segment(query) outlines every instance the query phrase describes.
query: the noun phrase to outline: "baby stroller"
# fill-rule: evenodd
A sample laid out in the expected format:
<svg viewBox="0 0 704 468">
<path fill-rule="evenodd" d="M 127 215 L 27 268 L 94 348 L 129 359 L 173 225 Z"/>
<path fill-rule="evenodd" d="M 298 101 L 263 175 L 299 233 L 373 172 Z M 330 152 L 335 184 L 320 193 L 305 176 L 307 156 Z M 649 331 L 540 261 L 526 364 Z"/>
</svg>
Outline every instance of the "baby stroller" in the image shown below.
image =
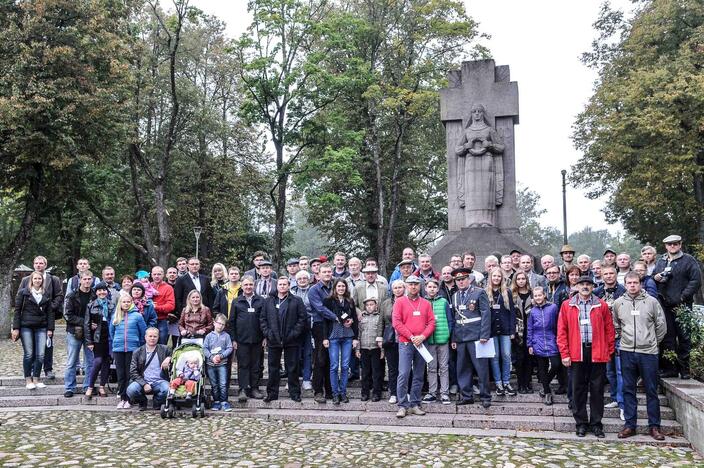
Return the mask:
<svg viewBox="0 0 704 468">
<path fill-rule="evenodd" d="M 170 381 L 176 379 L 183 371 L 188 362 L 197 362 L 197 366 L 200 373 L 200 378 L 196 383 L 194 391 L 190 398 L 186 399 L 186 387 L 182 384 L 175 390 L 174 394 L 169 396 L 166 401 L 161 407 L 161 418 L 174 418 L 175 410 L 190 406 L 192 417 L 195 418 L 199 416 L 205 417 L 204 379 L 203 375 L 205 372 L 205 361 L 202 344 L 195 342 L 184 342 L 173 350 L 169 376 Z"/>
</svg>

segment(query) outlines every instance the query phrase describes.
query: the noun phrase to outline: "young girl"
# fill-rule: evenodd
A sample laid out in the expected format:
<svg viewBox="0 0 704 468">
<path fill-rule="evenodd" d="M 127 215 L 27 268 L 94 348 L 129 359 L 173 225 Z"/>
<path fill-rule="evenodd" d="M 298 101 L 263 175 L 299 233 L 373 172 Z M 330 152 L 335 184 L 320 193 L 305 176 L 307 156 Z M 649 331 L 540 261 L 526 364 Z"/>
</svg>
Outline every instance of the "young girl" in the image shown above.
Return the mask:
<svg viewBox="0 0 704 468">
<path fill-rule="evenodd" d="M 382 386 L 384 375 L 384 367 L 382 346 L 383 326 L 383 318 L 379 313 L 376 297 L 369 297 L 364 302 L 364 308 L 359 325 L 360 347 L 356 352 L 357 356 L 360 360 L 362 372 L 362 382 L 361 401 L 368 401 L 370 397 L 370 389 L 372 392 L 372 401 L 377 402 L 381 399 Z"/>
<path fill-rule="evenodd" d="M 30 276 L 27 287 L 20 290 L 16 297 L 11 337 L 14 342 L 21 338 L 23 349 L 23 368 L 27 389 L 45 388 L 45 384 L 40 381 L 41 372 L 44 359 L 44 354 L 47 338 L 53 336 L 55 317 L 51 302 L 51 296 L 43 289 L 43 274 L 34 271 Z"/>
<path fill-rule="evenodd" d="M 108 296 L 108 287 L 106 283 L 102 282 L 95 287 L 96 299 L 89 303 L 84 332 L 88 349 L 92 350 L 94 354 L 93 366 L 89 371 L 86 397 L 90 399 L 93 393 L 93 389 L 96 379 L 100 373 L 99 394 L 102 398 L 107 396 L 105 389 L 108 381 L 110 366 L 109 343 L 109 322 L 113 319 L 114 307 Z"/>
<path fill-rule="evenodd" d="M 332 311 L 337 317 L 337 321 L 325 320 L 325 339 L 322 343 L 324 347 L 328 348 L 330 361 L 330 376 L 333 395 L 333 404 L 348 403 L 347 388 L 349 365 L 353 348 L 358 348 L 358 323 L 355 305 L 350 295 L 347 283 L 344 278 L 336 278 L 333 283 L 331 294 L 324 301 L 324 305 Z"/>
<path fill-rule="evenodd" d="M 510 386 L 511 354 L 511 340 L 515 337 L 516 321 L 513 299 L 509 293 L 502 272 L 499 268 L 495 268 L 488 273 L 489 278 L 487 283 L 486 292 L 488 296 L 492 319 L 491 330 L 491 335 L 494 339 L 495 357 L 491 359 L 492 372 L 496 386 L 496 394 L 500 396 L 507 394 L 512 396 L 518 393 Z"/>
<path fill-rule="evenodd" d="M 435 329 L 432 335 L 426 340 L 426 347 L 434 359 L 428 365 L 427 371 L 428 383 L 428 392 L 423 399 L 424 402 L 433 402 L 437 401 L 438 373 L 440 378 L 440 402 L 447 405 L 451 403 L 449 396 L 449 345 L 453 322 L 449 304 L 445 298 L 438 296 L 439 288 L 439 283 L 435 278 L 427 280 L 425 288 L 426 298 L 432 305 L 435 318 Z"/>
<path fill-rule="evenodd" d="M 556 341 L 556 334 L 559 309 L 555 304 L 546 302 L 546 297 L 542 287 L 535 287 L 533 291 L 533 301 L 534 305 L 529 315 L 527 327 L 527 343 L 529 353 L 535 356 L 537 362 L 539 382 L 543 385 L 539 392 L 546 405 L 552 405 L 553 397 L 550 386 L 551 381 L 559 373 L 561 366 L 561 360 Z"/>
<path fill-rule="evenodd" d="M 130 294 L 121 290 L 113 319 L 109 324 L 109 332 L 112 339 L 112 348 L 118 379 L 118 393 L 122 400 L 117 404 L 117 409 L 129 409 L 130 405 L 126 390 L 129 379 L 129 370 L 133 351 L 145 343 L 146 323 L 134 304 Z"/>
<path fill-rule="evenodd" d="M 531 382 L 534 364 L 532 356 L 528 353 L 528 349 L 526 344 L 527 326 L 528 319 L 532 305 L 532 295 L 529 282 L 529 278 L 525 272 L 515 272 L 511 286 L 511 290 L 516 312 L 516 336 L 513 342 L 514 355 L 516 359 L 515 366 L 517 377 L 518 393 L 522 394 L 533 393 Z"/>
</svg>

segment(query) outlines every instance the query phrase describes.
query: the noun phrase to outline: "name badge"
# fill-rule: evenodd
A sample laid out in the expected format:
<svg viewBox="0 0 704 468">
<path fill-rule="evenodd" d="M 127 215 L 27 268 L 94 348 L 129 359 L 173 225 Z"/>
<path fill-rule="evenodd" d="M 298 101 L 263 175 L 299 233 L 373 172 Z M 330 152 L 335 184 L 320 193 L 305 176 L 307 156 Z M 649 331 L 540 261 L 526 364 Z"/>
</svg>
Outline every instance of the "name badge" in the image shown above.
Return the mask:
<svg viewBox="0 0 704 468">
<path fill-rule="evenodd" d="M 276 308 L 279 309 L 280 308 L 280 304 L 276 304 Z"/>
<path fill-rule="evenodd" d="M 247 309 L 247 312 L 251 313 L 255 312 L 255 309 L 251 307 Z"/>
<path fill-rule="evenodd" d="M 341 316 L 342 319 L 346 319 L 348 318 L 348 314 L 347 313 L 343 313 Z"/>
<path fill-rule="evenodd" d="M 637 309 L 633 309 L 635 310 L 631 310 L 631 315 L 634 316 L 638 316 L 640 315 L 640 311 Z"/>
<path fill-rule="evenodd" d="M 492 308 L 495 309 L 500 309 L 500 305 L 498 304 L 493 304 Z"/>
<path fill-rule="evenodd" d="M 587 325 L 591 322 L 590 321 L 589 319 L 582 319 L 581 321 L 580 319 L 580 324 L 583 325 Z"/>
<path fill-rule="evenodd" d="M 221 347 L 218 347 L 214 348 L 211 352 L 212 354 L 216 354 L 221 353 L 219 352 L 223 349 Z"/>
<path fill-rule="evenodd" d="M 458 308 L 463 311 L 467 309 L 466 305 L 462 304 L 458 306 Z"/>
<path fill-rule="evenodd" d="M 419 311 L 413 311 L 413 316 L 420 316 L 421 314 L 421 312 Z"/>
</svg>

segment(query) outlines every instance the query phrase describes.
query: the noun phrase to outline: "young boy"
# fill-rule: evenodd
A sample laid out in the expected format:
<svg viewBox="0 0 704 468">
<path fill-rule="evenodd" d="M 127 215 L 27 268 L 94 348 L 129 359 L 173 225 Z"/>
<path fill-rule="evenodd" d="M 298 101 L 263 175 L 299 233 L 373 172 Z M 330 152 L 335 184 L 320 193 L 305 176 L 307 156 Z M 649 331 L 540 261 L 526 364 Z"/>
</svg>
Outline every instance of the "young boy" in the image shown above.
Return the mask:
<svg viewBox="0 0 704 468">
<path fill-rule="evenodd" d="M 438 376 L 438 367 L 440 379 L 440 400 L 442 404 L 450 404 L 449 391 L 449 344 L 451 332 L 452 317 L 449 304 L 445 298 L 438 296 L 439 288 L 439 283 L 435 278 L 431 278 L 426 281 L 426 299 L 432 304 L 436 324 L 434 332 L 428 339 L 425 344 L 433 359 L 428 365 L 428 374 L 429 391 L 422 400 L 425 402 L 435 402 L 437 398 Z"/>
<path fill-rule="evenodd" d="M 370 394 L 370 388 L 373 389 L 372 398 L 373 403 L 381 400 L 382 384 L 384 376 L 384 366 L 382 346 L 383 342 L 383 319 L 378 310 L 377 298 L 369 297 L 364 302 L 364 311 L 359 323 L 360 349 L 355 352 L 361 362 L 362 372 L 362 382 L 361 401 L 368 401 Z"/>
<path fill-rule="evenodd" d="M 170 382 L 169 398 L 173 397 L 176 390 L 182 385 L 184 385 L 186 389 L 186 394 L 185 399 L 190 400 L 193 393 L 195 393 L 196 386 L 201 377 L 201 372 L 199 367 L 199 363 L 197 359 L 191 358 L 186 361 L 186 364 L 177 377 Z"/>
<path fill-rule="evenodd" d="M 227 317 L 223 314 L 217 314 L 214 323 L 214 330 L 205 337 L 203 346 L 207 364 L 207 372 L 211 387 L 213 402 L 212 410 L 217 411 L 231 411 L 232 409 L 228 401 L 228 378 L 227 367 L 228 359 L 233 351 L 233 344 L 229 335 L 224 330 L 227 323 Z"/>
</svg>

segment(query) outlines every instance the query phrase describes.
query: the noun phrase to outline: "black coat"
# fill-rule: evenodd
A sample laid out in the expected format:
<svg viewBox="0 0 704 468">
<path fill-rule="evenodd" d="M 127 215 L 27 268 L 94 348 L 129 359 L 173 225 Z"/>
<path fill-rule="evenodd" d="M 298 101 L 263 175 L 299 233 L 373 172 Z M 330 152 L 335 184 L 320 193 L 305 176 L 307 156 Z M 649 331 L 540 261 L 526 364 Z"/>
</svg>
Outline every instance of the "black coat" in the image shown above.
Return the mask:
<svg viewBox="0 0 704 468">
<path fill-rule="evenodd" d="M 231 309 L 231 314 L 229 320 L 229 330 L 231 338 L 233 342 L 248 344 L 257 344 L 262 342 L 264 338 L 261 326 L 261 318 L 265 305 L 266 299 L 260 296 L 254 294 L 252 298 L 252 304 L 253 312 L 249 312 L 249 303 L 244 295 L 238 296 L 233 302 Z"/>
<path fill-rule="evenodd" d="M 221 313 L 229 318 L 228 309 L 228 290 L 224 288 L 220 288 L 217 292 L 215 296 L 211 310 L 214 319 L 217 314 Z M 242 296 L 243 292 L 242 288 L 240 287 L 238 292 L 238 296 L 234 299 L 233 299 L 231 307 L 233 307 L 238 297 Z"/>
<path fill-rule="evenodd" d="M 657 283 L 658 290 L 663 306 L 668 307 L 673 307 L 681 304 L 685 304 L 691 306 L 694 296 L 701 286 L 701 273 L 699 265 L 696 259 L 690 255 L 685 253 L 679 258 L 669 263 L 671 269 L 666 277 L 666 281 Z M 664 271 L 668 265 L 667 255 L 663 255 L 657 262 L 652 273 L 652 277 Z"/>
<path fill-rule="evenodd" d="M 287 310 L 284 323 L 281 323 L 280 319 L 281 315 L 279 309 L 275 308 L 278 301 L 278 297 L 270 297 L 266 298 L 264 307 L 260 320 L 260 324 L 262 332 L 267 341 L 267 347 L 277 348 L 300 345 L 301 337 L 305 327 L 305 323 L 307 315 L 303 301 L 298 297 L 289 293 L 287 299 Z"/>
<path fill-rule="evenodd" d="M 348 318 L 352 318 L 353 322 L 351 327 L 354 334 L 353 339 L 358 339 L 359 335 L 358 324 L 358 318 L 354 304 L 347 301 L 341 303 L 337 299 L 328 297 L 324 301 L 324 305 L 336 315 L 339 323 L 344 323 Z M 335 321 L 329 320 L 324 320 L 324 336 L 328 339 L 333 329 Z"/>
<path fill-rule="evenodd" d="M 85 324 L 85 318 L 88 308 L 83 309 L 78 295 L 79 289 L 73 291 L 66 297 L 64 311 L 64 316 L 66 323 L 67 332 L 74 334 L 77 326 L 83 328 Z M 94 301 L 96 297 L 94 292 L 91 292 L 91 296 L 90 301 Z"/>
<path fill-rule="evenodd" d="M 196 289 L 195 285 L 189 272 L 188 274 L 178 277 L 174 286 L 174 291 L 176 308 L 174 314 L 179 318 L 186 304 L 188 295 L 192 290 Z M 210 280 L 206 275 L 199 274 L 199 279 L 201 287 L 201 292 L 202 304 L 211 309 L 215 298 L 214 292 L 210 284 Z"/>
<path fill-rule="evenodd" d="M 94 299 L 88 304 L 84 322 L 84 336 L 88 345 L 100 343 L 103 340 L 108 340 L 108 336 L 102 336 L 103 318 L 103 307 L 97 303 L 97 299 Z M 114 303 L 106 298 L 108 305 L 108 321 L 110 321 L 114 313 Z M 91 326 L 93 324 L 98 325 L 94 331 Z M 105 326 L 107 327 L 107 322 Z"/>
<path fill-rule="evenodd" d="M 57 277 L 46 272 L 46 278 L 43 285 L 44 291 L 51 297 L 52 309 L 55 319 L 60 319 L 63 315 L 63 310 L 64 294 L 61 280 Z M 19 287 L 20 289 L 29 287 L 29 281 L 31 274 L 22 279 Z"/>
<path fill-rule="evenodd" d="M 18 291 L 15 302 L 15 312 L 13 318 L 12 329 L 19 329 L 23 327 L 32 328 L 47 328 L 48 331 L 53 331 L 55 324 L 51 294 L 45 290 L 41 299 L 38 304 L 28 288 L 23 288 Z"/>
<path fill-rule="evenodd" d="M 146 349 L 146 345 L 142 345 L 133 352 L 130 367 L 130 381 L 139 383 L 142 387 L 147 383 L 144 379 L 144 373 L 146 366 L 146 357 L 147 353 Z M 156 355 L 153 359 L 157 360 L 160 366 L 166 358 L 171 356 L 171 350 L 168 346 L 160 344 L 156 344 Z M 162 369 L 161 375 L 164 380 L 169 381 L 170 379 L 168 373 Z"/>
</svg>

